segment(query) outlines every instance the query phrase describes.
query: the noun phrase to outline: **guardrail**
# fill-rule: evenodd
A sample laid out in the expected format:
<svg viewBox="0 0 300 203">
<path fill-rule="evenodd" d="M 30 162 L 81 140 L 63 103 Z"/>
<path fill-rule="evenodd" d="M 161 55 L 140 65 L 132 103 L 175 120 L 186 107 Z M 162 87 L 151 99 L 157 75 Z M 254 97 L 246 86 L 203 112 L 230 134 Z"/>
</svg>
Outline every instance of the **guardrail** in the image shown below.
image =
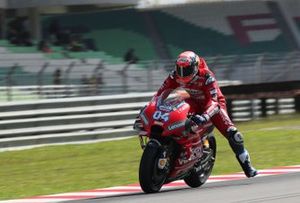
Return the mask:
<svg viewBox="0 0 300 203">
<path fill-rule="evenodd" d="M 0 104 L 1 117 L 0 120 L 0 151 L 6 148 L 18 146 L 36 145 L 56 143 L 60 143 L 97 140 L 110 137 L 122 137 L 135 134 L 131 127 L 135 118 L 139 111 L 150 99 L 153 95 L 153 91 L 148 93 L 136 93 L 108 96 L 83 97 L 45 100 L 41 100 L 33 102 L 13 102 Z M 229 96 L 229 103 L 228 110 L 234 121 L 244 121 L 275 114 L 290 113 L 297 112 L 300 108 L 299 104 L 300 102 L 299 96 L 294 98 L 287 95 L 282 98 L 278 97 L 260 98 L 234 98 Z"/>
<path fill-rule="evenodd" d="M 70 142 L 103 139 L 103 138 L 133 135 L 134 133 L 132 126 L 135 118 L 139 111 L 153 95 L 153 93 L 141 93 L 137 94 L 128 94 L 109 96 L 84 97 L 46 100 L 41 100 L 33 102 L 13 102 L 0 104 L 1 117 L 0 120 L 0 149 L 18 146 L 35 145 L 55 143 Z"/>
</svg>

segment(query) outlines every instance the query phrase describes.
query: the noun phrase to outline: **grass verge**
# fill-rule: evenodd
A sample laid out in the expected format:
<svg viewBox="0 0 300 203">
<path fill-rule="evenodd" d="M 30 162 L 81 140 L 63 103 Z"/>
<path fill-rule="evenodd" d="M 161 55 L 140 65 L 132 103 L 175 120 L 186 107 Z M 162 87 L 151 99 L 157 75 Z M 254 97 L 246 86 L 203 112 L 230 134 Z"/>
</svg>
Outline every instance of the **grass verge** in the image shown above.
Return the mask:
<svg viewBox="0 0 300 203">
<path fill-rule="evenodd" d="M 122 185 L 138 182 L 138 171 L 139 161 L 142 153 L 137 137 L 125 140 L 107 142 L 92 144 L 76 145 L 56 146 L 37 148 L 28 150 L 4 152 L 0 153 L 0 199 L 8 199 L 50 194 L 76 191 Z M 250 153 L 254 166 L 260 169 L 278 166 L 300 164 L 300 115 L 290 115 L 288 116 L 277 116 L 262 120 L 237 124 L 240 130 L 244 134 L 246 147 Z M 216 131 L 218 148 L 216 164 L 212 174 L 223 174 L 242 171 L 241 170 L 225 138 Z"/>
</svg>

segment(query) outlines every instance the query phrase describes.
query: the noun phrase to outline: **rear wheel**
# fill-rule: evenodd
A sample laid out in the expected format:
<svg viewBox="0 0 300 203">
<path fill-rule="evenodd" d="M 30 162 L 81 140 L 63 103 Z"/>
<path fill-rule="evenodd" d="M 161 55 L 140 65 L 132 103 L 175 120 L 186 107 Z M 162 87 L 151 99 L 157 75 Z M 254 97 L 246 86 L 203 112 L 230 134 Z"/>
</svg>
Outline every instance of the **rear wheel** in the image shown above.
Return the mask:
<svg viewBox="0 0 300 203">
<path fill-rule="evenodd" d="M 165 170 L 161 169 L 158 168 L 158 163 L 159 159 L 161 156 L 161 148 L 157 145 L 159 144 L 149 142 L 146 147 L 143 153 L 140 164 L 139 173 L 139 179 L 140 185 L 142 189 L 145 193 L 153 193 L 158 192 L 161 188 L 165 181 L 167 176 L 167 172 Z"/>
<path fill-rule="evenodd" d="M 184 178 L 185 183 L 191 187 L 196 188 L 194 187 L 198 187 L 204 184 L 207 180 L 210 175 L 213 168 L 216 156 L 216 142 L 215 138 L 212 134 L 208 136 L 209 145 L 209 149 L 204 149 L 205 156 L 204 154 L 204 159 L 200 161 L 199 162 L 195 168 L 188 176 Z"/>
</svg>

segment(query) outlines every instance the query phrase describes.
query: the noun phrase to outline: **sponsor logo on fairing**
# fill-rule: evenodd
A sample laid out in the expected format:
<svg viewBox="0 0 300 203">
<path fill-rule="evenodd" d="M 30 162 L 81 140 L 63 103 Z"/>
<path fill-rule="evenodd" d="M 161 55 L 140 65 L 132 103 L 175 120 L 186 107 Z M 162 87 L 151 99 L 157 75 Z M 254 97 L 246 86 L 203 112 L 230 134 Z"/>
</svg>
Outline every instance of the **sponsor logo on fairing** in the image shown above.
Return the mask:
<svg viewBox="0 0 300 203">
<path fill-rule="evenodd" d="M 202 146 L 197 146 L 199 147 L 192 148 L 191 151 L 191 155 L 188 160 L 187 158 L 186 160 L 186 152 L 182 152 L 181 155 L 181 157 L 184 157 L 179 159 L 178 160 L 179 165 L 182 165 L 192 160 L 194 160 L 201 157 L 203 154 L 203 150 Z"/>
<path fill-rule="evenodd" d="M 168 130 L 173 130 L 184 126 L 185 124 L 185 122 L 183 121 L 179 122 L 178 122 L 171 124 L 173 125 L 168 126 Z"/>
<path fill-rule="evenodd" d="M 163 105 L 158 107 L 160 109 L 158 110 L 169 112 L 172 110 L 172 106 Z"/>
</svg>

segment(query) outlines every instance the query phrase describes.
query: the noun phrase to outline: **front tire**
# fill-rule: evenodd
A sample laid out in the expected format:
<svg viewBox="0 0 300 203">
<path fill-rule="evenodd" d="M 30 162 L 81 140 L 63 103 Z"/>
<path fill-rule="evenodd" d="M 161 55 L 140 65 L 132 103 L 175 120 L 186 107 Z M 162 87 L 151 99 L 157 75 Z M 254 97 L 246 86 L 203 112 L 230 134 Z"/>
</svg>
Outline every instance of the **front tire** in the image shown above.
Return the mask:
<svg viewBox="0 0 300 203">
<path fill-rule="evenodd" d="M 145 193 L 154 193 L 159 191 L 165 182 L 167 175 L 166 171 L 162 170 L 158 168 L 158 158 L 159 160 L 161 154 L 161 150 L 160 146 L 156 143 L 150 141 L 147 145 L 143 153 L 140 164 L 139 171 L 139 179 L 140 185 L 142 189 Z"/>
<path fill-rule="evenodd" d="M 209 135 L 208 139 L 209 143 L 209 147 L 208 151 L 210 151 L 211 155 L 209 159 L 203 163 L 202 161 L 199 162 L 199 166 L 200 164 L 202 168 L 201 170 L 197 172 L 196 170 L 191 171 L 191 172 L 188 176 L 184 178 L 185 183 L 189 186 L 193 188 L 199 187 L 205 183 L 209 177 L 212 171 L 214 164 L 216 156 L 216 140 L 214 136 L 213 135 Z"/>
</svg>

